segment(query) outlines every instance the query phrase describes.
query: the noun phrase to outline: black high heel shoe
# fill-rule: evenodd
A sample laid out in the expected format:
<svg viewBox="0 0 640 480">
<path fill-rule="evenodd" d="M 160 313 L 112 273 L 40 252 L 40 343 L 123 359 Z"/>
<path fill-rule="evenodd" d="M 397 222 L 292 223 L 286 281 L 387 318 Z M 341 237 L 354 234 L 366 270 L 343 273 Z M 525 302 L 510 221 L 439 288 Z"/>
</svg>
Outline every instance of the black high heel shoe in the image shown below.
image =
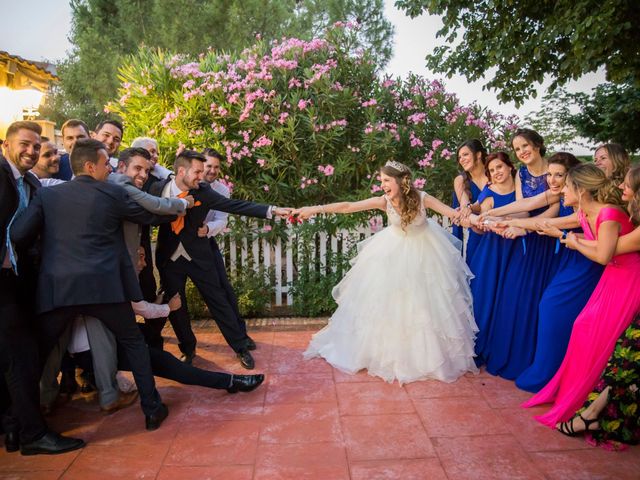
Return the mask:
<svg viewBox="0 0 640 480">
<path fill-rule="evenodd" d="M 598 430 L 596 429 L 591 429 L 590 425 L 598 421 L 597 417 L 596 419 L 586 419 L 580 414 L 575 416 L 569 421 L 560 423 L 557 429 L 559 432 L 567 436 L 574 437 L 581 433 Z M 583 421 L 585 426 L 584 430 L 576 432 L 574 429 L 573 421 L 579 417 Z"/>
</svg>

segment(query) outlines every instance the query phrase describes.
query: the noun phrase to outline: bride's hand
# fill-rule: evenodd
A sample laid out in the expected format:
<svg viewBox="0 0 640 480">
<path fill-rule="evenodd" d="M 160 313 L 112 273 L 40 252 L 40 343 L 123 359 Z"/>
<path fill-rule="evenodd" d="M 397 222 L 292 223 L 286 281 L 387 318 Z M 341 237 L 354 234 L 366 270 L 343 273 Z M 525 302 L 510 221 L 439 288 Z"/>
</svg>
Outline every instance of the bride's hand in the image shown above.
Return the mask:
<svg viewBox="0 0 640 480">
<path fill-rule="evenodd" d="M 305 206 L 307 207 L 303 207 L 296 209 L 294 209 L 291 213 L 292 215 L 297 217 L 302 220 L 305 220 L 319 213 L 316 207 L 310 206 Z"/>
</svg>

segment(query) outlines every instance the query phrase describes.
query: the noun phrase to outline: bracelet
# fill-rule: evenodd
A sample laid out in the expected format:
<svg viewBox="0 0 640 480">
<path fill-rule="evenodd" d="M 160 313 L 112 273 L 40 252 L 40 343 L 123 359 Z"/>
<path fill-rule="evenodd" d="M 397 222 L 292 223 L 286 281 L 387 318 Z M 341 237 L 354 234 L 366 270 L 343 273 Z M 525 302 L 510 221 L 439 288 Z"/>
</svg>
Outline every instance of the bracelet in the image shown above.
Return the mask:
<svg viewBox="0 0 640 480">
<path fill-rule="evenodd" d="M 562 240 L 566 240 L 568 232 L 566 231 L 568 230 L 562 230 Z"/>
</svg>

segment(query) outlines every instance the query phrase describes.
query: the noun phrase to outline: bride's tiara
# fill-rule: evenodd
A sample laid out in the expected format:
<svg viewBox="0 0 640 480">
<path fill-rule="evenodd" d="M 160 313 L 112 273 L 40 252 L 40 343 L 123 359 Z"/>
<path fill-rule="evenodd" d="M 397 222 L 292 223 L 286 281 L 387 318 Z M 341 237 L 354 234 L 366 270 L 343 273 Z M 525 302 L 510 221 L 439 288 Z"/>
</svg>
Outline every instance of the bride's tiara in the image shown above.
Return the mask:
<svg viewBox="0 0 640 480">
<path fill-rule="evenodd" d="M 410 169 L 405 165 L 397 161 L 392 160 L 385 163 L 385 166 L 391 167 L 401 172 L 405 172 L 410 173 Z"/>
</svg>

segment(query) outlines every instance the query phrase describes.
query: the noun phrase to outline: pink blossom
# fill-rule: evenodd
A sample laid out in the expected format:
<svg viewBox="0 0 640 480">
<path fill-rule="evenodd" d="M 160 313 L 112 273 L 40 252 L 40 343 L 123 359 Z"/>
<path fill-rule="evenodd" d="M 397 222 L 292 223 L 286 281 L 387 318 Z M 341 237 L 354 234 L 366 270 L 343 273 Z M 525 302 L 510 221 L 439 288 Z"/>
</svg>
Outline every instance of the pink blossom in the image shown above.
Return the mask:
<svg viewBox="0 0 640 480">
<path fill-rule="evenodd" d="M 270 188 L 269 187 L 268 185 L 263 185 L 263 190 L 266 192 L 268 192 Z"/>
<path fill-rule="evenodd" d="M 307 107 L 310 102 L 305 101 L 304 99 L 300 99 L 297 105 L 297 106 L 299 110 L 303 110 L 307 108 Z"/>
<path fill-rule="evenodd" d="M 407 117 L 408 122 L 416 124 L 425 123 L 426 115 L 426 113 L 416 113 Z"/>
<path fill-rule="evenodd" d="M 253 143 L 253 148 L 259 148 L 264 146 L 268 146 L 272 144 L 272 141 L 269 139 L 264 135 L 263 135 L 255 141 Z"/>
<path fill-rule="evenodd" d="M 383 228 L 383 222 L 381 217 L 380 216 L 370 217 L 369 222 L 370 228 L 373 233 L 377 233 L 379 231 Z"/>
<path fill-rule="evenodd" d="M 441 157 L 446 159 L 450 159 L 453 154 L 446 148 L 441 151 Z"/>
<path fill-rule="evenodd" d="M 371 193 L 375 193 L 381 191 L 382 189 L 378 184 L 374 184 L 371 188 Z"/>
<path fill-rule="evenodd" d="M 280 114 L 278 121 L 280 124 L 284 124 L 285 123 L 287 118 L 289 117 L 289 113 L 285 112 L 284 112 Z"/>
<path fill-rule="evenodd" d="M 371 99 L 362 103 L 361 106 L 367 108 L 365 107 L 373 106 L 377 105 L 377 100 L 374 98 Z"/>
<path fill-rule="evenodd" d="M 257 159 L 256 162 L 260 167 L 264 168 L 266 163 L 267 162 L 263 159 Z"/>
<path fill-rule="evenodd" d="M 333 175 L 335 169 L 334 168 L 332 165 L 329 164 L 325 166 L 320 165 L 319 167 L 318 165 L 318 170 L 326 176 L 330 176 Z"/>
<path fill-rule="evenodd" d="M 427 180 L 423 178 L 419 178 L 415 180 L 414 180 L 413 184 L 416 189 L 421 190 L 424 188 L 426 181 Z"/>
<path fill-rule="evenodd" d="M 415 135 L 414 131 L 410 132 L 410 144 L 412 148 L 416 148 L 421 147 L 424 145 L 421 139 L 415 136 Z"/>
<path fill-rule="evenodd" d="M 438 139 L 434 139 L 432 143 L 432 148 L 434 151 L 444 143 L 442 140 Z"/>
</svg>

